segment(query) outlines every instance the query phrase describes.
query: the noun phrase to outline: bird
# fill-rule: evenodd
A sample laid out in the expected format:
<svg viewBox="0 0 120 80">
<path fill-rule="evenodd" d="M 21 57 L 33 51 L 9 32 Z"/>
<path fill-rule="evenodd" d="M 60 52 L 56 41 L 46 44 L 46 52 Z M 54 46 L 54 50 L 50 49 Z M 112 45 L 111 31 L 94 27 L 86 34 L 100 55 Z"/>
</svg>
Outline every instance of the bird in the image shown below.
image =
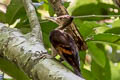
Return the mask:
<svg viewBox="0 0 120 80">
<path fill-rule="evenodd" d="M 63 28 L 61 27 L 67 27 L 70 23 L 71 25 L 71 23 L 73 19 L 70 19 L 73 17 L 69 17 L 69 19 L 67 15 L 68 21 L 69 22 L 64 24 L 60 27 L 58 27 L 58 28 L 51 31 L 50 34 L 49 38 L 51 43 L 53 47 L 60 56 L 60 57 L 71 65 L 76 75 L 80 76 L 81 77 L 80 62 L 79 53 L 78 48 L 73 38 L 69 33 L 65 32 Z"/>
<path fill-rule="evenodd" d="M 63 60 L 67 61 L 73 68 L 75 73 L 79 76 L 81 76 L 80 71 L 80 66 L 79 68 L 80 64 L 80 61 L 78 51 L 77 44 L 76 46 L 75 42 L 71 36 L 67 33 L 61 30 L 53 30 L 50 34 L 50 41 L 52 44 L 52 45 L 54 48 L 56 50 Z"/>
</svg>

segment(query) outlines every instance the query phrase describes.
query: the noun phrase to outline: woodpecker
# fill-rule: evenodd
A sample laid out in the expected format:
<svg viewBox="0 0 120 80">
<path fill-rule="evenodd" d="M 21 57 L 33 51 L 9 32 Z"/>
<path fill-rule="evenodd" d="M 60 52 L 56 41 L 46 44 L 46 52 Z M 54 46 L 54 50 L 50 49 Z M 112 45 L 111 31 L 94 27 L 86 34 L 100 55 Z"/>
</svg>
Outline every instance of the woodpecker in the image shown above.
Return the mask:
<svg viewBox="0 0 120 80">
<path fill-rule="evenodd" d="M 79 68 L 80 64 L 80 60 L 79 57 L 78 48 L 74 40 L 70 34 L 64 31 L 63 26 L 65 28 L 66 27 L 71 24 L 71 23 L 73 19 L 71 16 L 63 16 L 59 18 L 62 18 L 68 22 L 66 22 L 64 23 L 56 29 L 52 31 L 51 32 L 49 38 L 52 45 L 56 51 L 60 56 L 60 57 L 71 65 L 76 75 L 80 76 L 81 78 L 80 70 L 80 66 Z"/>
</svg>

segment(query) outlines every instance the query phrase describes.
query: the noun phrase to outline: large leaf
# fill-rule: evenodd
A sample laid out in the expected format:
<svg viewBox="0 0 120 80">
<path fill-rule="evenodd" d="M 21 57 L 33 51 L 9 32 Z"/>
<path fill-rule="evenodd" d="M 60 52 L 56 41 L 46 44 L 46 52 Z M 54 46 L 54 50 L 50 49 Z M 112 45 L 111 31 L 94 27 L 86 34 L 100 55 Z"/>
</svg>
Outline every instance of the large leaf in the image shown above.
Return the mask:
<svg viewBox="0 0 120 80">
<path fill-rule="evenodd" d="M 0 22 L 8 23 L 9 24 L 13 24 L 16 20 L 17 19 L 22 19 L 20 18 L 26 15 L 25 13 L 25 9 L 23 7 L 21 0 L 11 0 L 11 3 L 8 7 L 7 13 L 5 14 L 0 13 Z"/>
<path fill-rule="evenodd" d="M 105 31 L 105 33 L 111 33 L 116 34 L 120 34 L 120 27 L 115 27 L 111 28 Z"/>
<path fill-rule="evenodd" d="M 91 35 L 94 34 L 95 34 L 94 28 L 99 27 L 97 26 L 101 26 L 94 21 L 91 22 L 89 21 L 80 22 L 82 21 L 78 19 L 75 19 L 74 21 L 78 28 L 83 37 L 86 38 Z"/>
<path fill-rule="evenodd" d="M 112 80 L 119 80 L 120 78 L 119 73 L 120 75 L 120 63 L 117 63 L 117 66 L 116 63 L 112 63 L 111 61 L 111 68 Z"/>
<path fill-rule="evenodd" d="M 46 23 L 41 23 L 41 26 L 43 34 L 43 40 L 46 48 L 50 48 L 51 46 L 50 47 L 49 35 L 51 31 L 57 27 L 57 24 L 56 24 L 52 22 L 44 22 Z"/>
<path fill-rule="evenodd" d="M 70 13 L 74 11 L 75 9 L 83 5 L 93 3 L 97 3 L 97 0 L 74 0 L 71 6 L 69 6 L 68 10 Z"/>
<path fill-rule="evenodd" d="M 95 74 L 93 74 L 89 71 L 85 69 L 83 69 L 82 72 L 84 74 L 82 74 L 85 79 L 88 80 L 96 80 L 94 76 L 93 75 Z"/>
<path fill-rule="evenodd" d="M 110 4 L 103 3 L 96 0 L 86 0 L 82 1 L 78 0 L 77 4 L 76 2 L 77 7 L 74 7 L 73 11 L 72 9 L 72 15 L 76 16 L 89 15 L 94 15 L 92 14 L 97 15 L 109 15 L 110 14 L 119 15 L 119 13 L 116 13 L 113 11 L 108 10 L 111 8 L 112 9 L 116 8 L 114 5 Z M 98 20 L 111 19 L 107 17 L 106 18 L 104 17 L 105 18 L 101 17 L 87 17 L 85 18 L 81 18 L 81 20 L 91 20 L 89 21 L 94 20 L 92 21 Z M 118 7 L 118 12 L 120 12 L 120 10 Z"/>
<path fill-rule="evenodd" d="M 91 42 L 88 42 L 88 50 L 89 50 L 91 54 L 93 59 L 99 66 L 104 67 L 106 63 L 105 56 L 104 52 L 99 48 L 97 47 L 95 43 Z"/>
<path fill-rule="evenodd" d="M 72 15 L 76 16 L 89 15 L 95 14 L 95 15 L 103 13 L 100 11 L 100 6 L 99 8 L 96 4 L 92 3 L 90 4 L 83 5 L 77 8 L 73 11 Z M 85 18 L 81 18 L 81 20 L 101 20 L 103 18 L 92 17 L 89 17 Z M 88 8 L 90 9 L 87 9 Z M 96 11 L 95 12 L 95 10 L 96 10 Z"/>
<path fill-rule="evenodd" d="M 112 22 L 112 27 L 120 27 L 120 20 L 115 21 L 113 24 Z"/>
<path fill-rule="evenodd" d="M 48 3 L 49 7 L 49 14 L 50 16 L 54 16 L 55 13 L 51 5 L 49 4 Z"/>
<path fill-rule="evenodd" d="M 9 61 L 5 59 L 0 57 L 0 70 L 1 70 L 6 73 L 12 77 L 16 80 L 30 80 L 26 74 L 20 69 L 19 70 L 18 66 Z"/>
<path fill-rule="evenodd" d="M 106 62 L 105 67 L 102 67 L 96 63 L 97 62 L 93 60 L 92 63 L 91 68 L 93 76 L 97 79 L 95 80 L 111 80 L 111 75 L 110 64 L 107 57 L 105 57 Z M 102 57 L 101 56 L 101 58 L 102 58 Z"/>
<path fill-rule="evenodd" d="M 97 34 L 93 36 L 93 40 L 91 41 L 98 43 L 105 43 L 115 45 L 120 46 L 120 36 L 116 34 L 108 33 L 105 33 L 101 34 Z"/>
<path fill-rule="evenodd" d="M 22 32 L 25 33 L 29 32 L 30 31 L 30 27 L 29 22 L 27 17 L 26 12 L 23 6 L 22 1 L 23 0 L 11 0 L 11 2 L 9 6 L 8 5 L 7 13 L 6 14 L 0 13 L 0 22 L 6 23 L 10 25 L 14 24 L 16 21 L 17 23 L 14 27 L 21 29 Z M 17 21 L 18 19 L 18 23 Z"/>
</svg>

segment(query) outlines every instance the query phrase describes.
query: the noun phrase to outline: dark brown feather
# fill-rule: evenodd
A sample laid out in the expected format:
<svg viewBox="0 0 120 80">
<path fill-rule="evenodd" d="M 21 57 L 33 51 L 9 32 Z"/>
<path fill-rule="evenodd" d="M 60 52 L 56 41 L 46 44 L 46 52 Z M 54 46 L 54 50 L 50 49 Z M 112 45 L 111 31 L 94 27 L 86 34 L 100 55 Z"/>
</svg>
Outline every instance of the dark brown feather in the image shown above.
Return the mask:
<svg viewBox="0 0 120 80">
<path fill-rule="evenodd" d="M 79 69 L 80 63 L 79 58 L 77 44 L 76 46 L 75 42 L 71 36 L 72 35 L 70 35 L 67 33 L 61 30 L 53 30 L 50 34 L 50 42 L 51 42 L 53 46 L 59 54 L 60 55 L 62 59 L 66 60 L 73 68 L 76 74 L 80 76 L 80 67 Z"/>
</svg>

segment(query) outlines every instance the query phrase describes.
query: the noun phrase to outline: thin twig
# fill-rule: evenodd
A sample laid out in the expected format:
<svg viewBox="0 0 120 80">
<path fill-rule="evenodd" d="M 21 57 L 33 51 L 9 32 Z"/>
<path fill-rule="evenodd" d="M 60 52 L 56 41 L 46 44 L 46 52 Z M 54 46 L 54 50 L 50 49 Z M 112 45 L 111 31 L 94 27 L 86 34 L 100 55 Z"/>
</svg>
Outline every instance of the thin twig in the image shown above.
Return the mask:
<svg viewBox="0 0 120 80">
<path fill-rule="evenodd" d="M 81 16 L 71 16 L 74 18 L 86 18 L 99 17 L 105 17 L 103 18 L 108 17 L 120 17 L 120 15 L 85 15 Z M 43 23 L 51 21 L 52 20 L 47 19 L 49 18 L 52 19 L 53 18 L 57 18 L 57 16 L 53 16 L 55 17 L 45 17 L 46 20 L 39 22 L 42 23 Z"/>
<path fill-rule="evenodd" d="M 120 17 L 120 15 L 83 15 L 81 16 L 71 16 L 74 18 L 86 18 L 89 17 L 87 18 L 92 17 Z M 48 17 L 46 18 L 45 16 L 46 20 L 48 18 L 55 18 L 58 16 L 53 16 L 55 17 Z"/>
<path fill-rule="evenodd" d="M 83 18 L 96 17 L 120 17 L 120 15 L 85 15 L 81 16 L 73 16 L 71 17 L 78 18 Z"/>
</svg>

